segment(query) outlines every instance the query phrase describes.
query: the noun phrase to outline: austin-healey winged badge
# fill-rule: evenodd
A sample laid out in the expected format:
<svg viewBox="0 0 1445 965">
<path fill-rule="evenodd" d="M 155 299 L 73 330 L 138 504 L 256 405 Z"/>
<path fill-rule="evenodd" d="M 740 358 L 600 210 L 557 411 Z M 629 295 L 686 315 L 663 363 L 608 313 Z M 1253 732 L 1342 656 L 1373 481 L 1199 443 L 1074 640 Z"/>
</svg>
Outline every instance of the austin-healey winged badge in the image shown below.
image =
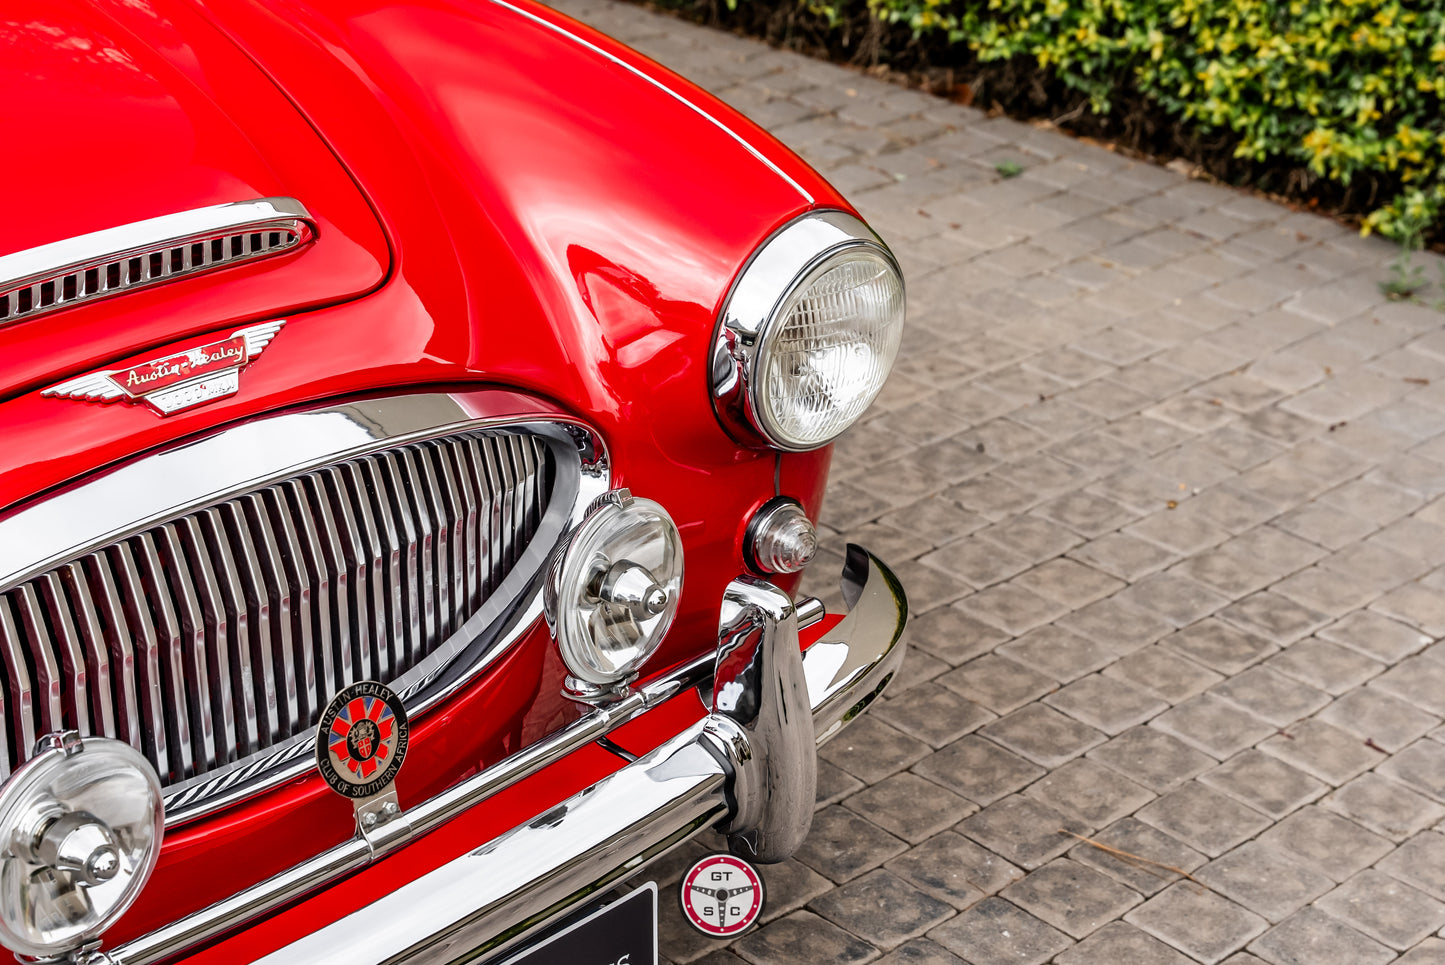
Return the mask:
<svg viewBox="0 0 1445 965">
<path fill-rule="evenodd" d="M 240 371 L 261 353 L 285 324 L 285 320 L 275 320 L 234 331 L 225 338 L 124 368 L 97 371 L 48 387 L 41 392 L 45 396 L 107 403 L 119 400 L 145 403 L 163 417 L 238 392 Z"/>
</svg>

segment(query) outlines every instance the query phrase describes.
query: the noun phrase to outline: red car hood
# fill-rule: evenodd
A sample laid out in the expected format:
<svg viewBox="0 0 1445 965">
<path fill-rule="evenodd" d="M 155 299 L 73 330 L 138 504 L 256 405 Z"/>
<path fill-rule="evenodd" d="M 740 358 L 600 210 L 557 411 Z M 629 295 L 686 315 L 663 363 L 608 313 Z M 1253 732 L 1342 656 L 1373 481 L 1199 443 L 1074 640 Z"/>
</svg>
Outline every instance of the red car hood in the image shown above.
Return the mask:
<svg viewBox="0 0 1445 965">
<path fill-rule="evenodd" d="M 354 297 L 383 282 L 391 261 L 384 236 L 363 196 L 318 136 L 261 72 L 215 28 L 187 10 L 146 3 L 95 3 L 90 0 L 15 0 L 0 16 L 0 113 L 8 142 L 0 188 L 0 255 L 132 222 L 206 206 L 276 196 L 300 198 L 318 220 L 318 238 L 302 251 L 38 317 L 0 329 L 0 396 L 118 356 L 232 323 Z M 237 118 L 266 118 L 264 123 L 237 124 Z"/>
</svg>

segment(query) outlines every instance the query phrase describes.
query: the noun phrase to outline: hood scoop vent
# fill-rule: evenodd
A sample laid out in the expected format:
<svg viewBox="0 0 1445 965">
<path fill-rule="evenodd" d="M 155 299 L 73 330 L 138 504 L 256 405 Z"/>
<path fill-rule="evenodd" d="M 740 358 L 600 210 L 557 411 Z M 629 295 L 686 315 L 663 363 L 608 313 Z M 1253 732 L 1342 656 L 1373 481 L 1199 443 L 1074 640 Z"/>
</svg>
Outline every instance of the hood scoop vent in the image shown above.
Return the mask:
<svg viewBox="0 0 1445 965">
<path fill-rule="evenodd" d="M 119 226 L 10 254 L 0 256 L 0 326 L 140 287 L 168 281 L 298 248 L 314 239 L 316 226 L 305 206 L 295 199 L 276 197 L 205 207 Z"/>
</svg>

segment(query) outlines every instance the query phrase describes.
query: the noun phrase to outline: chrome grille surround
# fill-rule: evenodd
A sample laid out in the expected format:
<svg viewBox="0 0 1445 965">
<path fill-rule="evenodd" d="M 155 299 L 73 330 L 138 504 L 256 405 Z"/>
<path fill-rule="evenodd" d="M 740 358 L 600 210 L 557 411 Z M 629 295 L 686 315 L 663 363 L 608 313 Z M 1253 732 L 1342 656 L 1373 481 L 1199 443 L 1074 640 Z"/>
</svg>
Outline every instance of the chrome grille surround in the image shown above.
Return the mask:
<svg viewBox="0 0 1445 965">
<path fill-rule="evenodd" d="M 295 199 L 277 197 L 205 207 L 136 222 L 0 256 L 0 326 L 140 287 L 281 253 L 301 246 L 315 238 L 316 226 L 305 206 Z"/>
<path fill-rule="evenodd" d="M 541 615 L 541 579 L 551 553 L 610 482 L 606 450 L 587 428 L 544 411 L 530 398 L 502 390 L 386 397 L 258 418 L 95 475 L 0 517 L 0 698 L 9 740 L 0 745 L 0 769 L 8 772 L 38 736 L 65 726 L 128 740 L 168 774 L 166 821 L 172 827 L 297 776 L 311 767 L 311 721 L 342 683 L 373 676 L 389 681 L 413 715 L 424 711 L 488 666 Z"/>
</svg>

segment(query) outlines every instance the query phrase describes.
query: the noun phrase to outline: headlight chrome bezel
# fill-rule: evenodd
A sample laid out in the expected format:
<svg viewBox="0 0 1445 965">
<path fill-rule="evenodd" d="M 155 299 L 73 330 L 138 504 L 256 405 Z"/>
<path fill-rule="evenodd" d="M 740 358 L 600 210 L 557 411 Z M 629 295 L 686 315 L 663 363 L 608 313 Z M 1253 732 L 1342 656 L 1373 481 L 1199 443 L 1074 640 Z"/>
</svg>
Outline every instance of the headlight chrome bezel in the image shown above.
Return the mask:
<svg viewBox="0 0 1445 965">
<path fill-rule="evenodd" d="M 823 441 L 800 445 L 770 429 L 760 394 L 759 362 L 765 340 L 774 334 L 793 295 L 827 262 L 847 252 L 863 249 L 882 260 L 897 276 L 901 298 L 904 284 L 899 264 L 885 243 L 864 223 L 853 215 L 837 210 L 807 212 L 780 228 L 753 253 L 725 298 L 715 331 L 710 366 L 712 400 L 718 419 L 730 436 L 743 445 L 795 452 L 811 451 L 831 443 L 851 422 Z"/>
</svg>

